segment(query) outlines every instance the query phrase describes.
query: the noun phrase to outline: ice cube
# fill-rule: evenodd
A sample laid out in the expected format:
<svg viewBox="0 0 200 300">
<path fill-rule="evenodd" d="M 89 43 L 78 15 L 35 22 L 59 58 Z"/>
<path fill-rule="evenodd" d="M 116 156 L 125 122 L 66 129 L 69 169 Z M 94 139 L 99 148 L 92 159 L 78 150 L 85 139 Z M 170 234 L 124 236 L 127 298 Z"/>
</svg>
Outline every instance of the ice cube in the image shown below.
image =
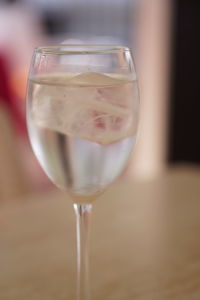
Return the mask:
<svg viewBox="0 0 200 300">
<path fill-rule="evenodd" d="M 36 85 L 33 94 L 33 117 L 37 125 L 57 131 L 66 134 L 79 137 L 84 139 L 88 139 L 101 144 L 108 144 L 134 134 L 136 130 L 137 120 L 133 120 L 133 108 L 132 87 L 129 82 L 130 88 L 126 87 L 127 83 L 126 81 L 110 77 L 106 75 L 95 73 L 87 73 L 74 76 L 67 76 L 65 81 L 63 76 L 58 76 L 55 84 L 55 77 L 49 75 L 44 84 Z"/>
</svg>

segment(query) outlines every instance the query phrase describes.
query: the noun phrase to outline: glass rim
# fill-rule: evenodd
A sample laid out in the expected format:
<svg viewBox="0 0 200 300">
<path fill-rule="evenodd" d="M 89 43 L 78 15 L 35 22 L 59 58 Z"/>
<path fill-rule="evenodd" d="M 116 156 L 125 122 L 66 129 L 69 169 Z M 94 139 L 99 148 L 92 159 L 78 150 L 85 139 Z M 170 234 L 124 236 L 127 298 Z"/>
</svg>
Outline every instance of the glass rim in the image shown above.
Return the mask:
<svg viewBox="0 0 200 300">
<path fill-rule="evenodd" d="M 110 44 L 57 44 L 59 45 L 40 46 L 35 48 L 34 52 L 36 53 L 45 54 L 53 54 L 57 55 L 72 54 L 80 54 L 78 55 L 87 54 L 106 54 L 110 53 L 110 54 L 114 53 L 127 52 L 131 52 L 131 48 L 125 46 Z"/>
</svg>

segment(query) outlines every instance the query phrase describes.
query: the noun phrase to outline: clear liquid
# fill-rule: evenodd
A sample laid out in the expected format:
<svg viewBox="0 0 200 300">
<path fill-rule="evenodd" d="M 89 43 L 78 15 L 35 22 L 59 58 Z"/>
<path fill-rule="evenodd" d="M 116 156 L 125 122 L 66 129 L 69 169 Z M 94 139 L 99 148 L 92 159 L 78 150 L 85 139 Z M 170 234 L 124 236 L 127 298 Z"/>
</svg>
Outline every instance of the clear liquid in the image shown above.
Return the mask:
<svg viewBox="0 0 200 300">
<path fill-rule="evenodd" d="M 136 82 L 94 73 L 87 73 L 75 76 L 58 74 L 45 75 L 32 79 L 29 84 L 28 105 L 27 117 L 29 133 L 32 146 L 35 154 L 45 172 L 54 183 L 60 188 L 69 190 L 75 197 L 90 200 L 94 196 L 101 192 L 121 174 L 131 153 L 135 140 L 137 125 L 138 102 Z"/>
</svg>

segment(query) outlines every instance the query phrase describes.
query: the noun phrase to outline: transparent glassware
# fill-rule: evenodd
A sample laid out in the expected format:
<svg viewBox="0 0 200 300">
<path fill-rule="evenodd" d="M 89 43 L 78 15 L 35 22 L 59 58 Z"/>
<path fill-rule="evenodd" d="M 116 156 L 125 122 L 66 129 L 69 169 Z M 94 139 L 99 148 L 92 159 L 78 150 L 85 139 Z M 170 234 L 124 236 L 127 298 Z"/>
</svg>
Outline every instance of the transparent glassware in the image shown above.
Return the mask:
<svg viewBox="0 0 200 300">
<path fill-rule="evenodd" d="M 30 140 L 34 153 L 45 173 L 58 188 L 66 190 L 72 199 L 77 221 L 77 300 L 86 300 L 90 299 L 88 253 L 89 229 L 93 201 L 122 173 L 129 159 L 136 140 L 139 114 L 139 97 L 137 79 L 131 51 L 128 47 L 110 45 L 56 45 L 58 46 L 37 47 L 34 52 L 30 68 L 27 93 L 27 125 Z"/>
</svg>

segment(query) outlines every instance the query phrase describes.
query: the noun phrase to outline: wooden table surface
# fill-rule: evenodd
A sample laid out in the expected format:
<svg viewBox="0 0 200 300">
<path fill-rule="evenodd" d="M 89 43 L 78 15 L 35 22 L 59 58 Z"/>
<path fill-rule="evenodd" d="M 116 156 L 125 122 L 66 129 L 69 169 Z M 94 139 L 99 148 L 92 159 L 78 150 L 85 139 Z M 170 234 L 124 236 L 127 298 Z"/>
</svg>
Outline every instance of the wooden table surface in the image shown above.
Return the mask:
<svg viewBox="0 0 200 300">
<path fill-rule="evenodd" d="M 200 300 L 200 170 L 186 169 L 176 169 L 168 172 L 158 179 L 146 182 L 119 183 L 112 187 L 102 196 L 96 202 L 93 210 L 91 244 L 91 287 L 92 295 L 91 300 L 171 300 L 175 299 L 186 300 Z M 71 300 L 75 299 L 76 258 L 75 219 L 71 203 L 67 196 L 57 191 L 45 193 L 45 195 L 33 196 L 23 200 L 20 205 L 0 205 L 0 300 Z"/>
</svg>

